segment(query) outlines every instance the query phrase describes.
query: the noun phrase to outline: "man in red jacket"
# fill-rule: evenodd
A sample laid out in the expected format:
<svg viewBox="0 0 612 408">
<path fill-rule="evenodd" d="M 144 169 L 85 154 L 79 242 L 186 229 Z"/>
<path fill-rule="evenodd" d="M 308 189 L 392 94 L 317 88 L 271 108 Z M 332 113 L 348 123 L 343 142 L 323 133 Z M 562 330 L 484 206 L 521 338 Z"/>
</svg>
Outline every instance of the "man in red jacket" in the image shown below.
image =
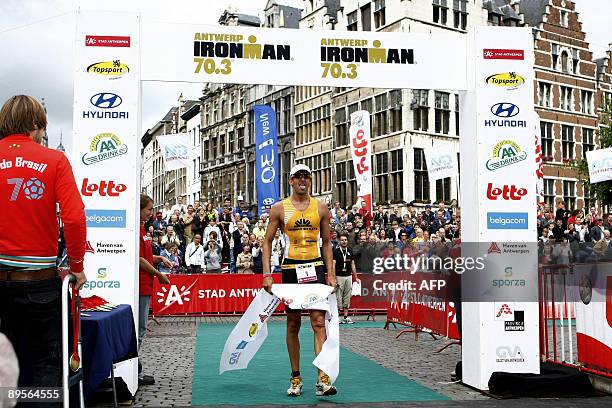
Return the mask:
<svg viewBox="0 0 612 408">
<path fill-rule="evenodd" d="M 56 202 L 60 205 L 68 256 L 70 261 L 70 271 L 77 279 L 76 287 L 81 288 L 86 280 L 83 270 L 83 260 L 86 244 L 86 223 L 83 204 L 69 161 L 63 153 L 40 145 L 48 121 L 43 106 L 32 97 L 20 95 L 9 99 L 0 110 L 0 216 L 0 331 L 5 334 L 13 344 L 19 361 L 20 375 L 18 383 L 19 387 L 56 387 L 61 385 L 61 281 L 58 275 L 56 264 L 59 230 L 56 215 Z"/>
</svg>

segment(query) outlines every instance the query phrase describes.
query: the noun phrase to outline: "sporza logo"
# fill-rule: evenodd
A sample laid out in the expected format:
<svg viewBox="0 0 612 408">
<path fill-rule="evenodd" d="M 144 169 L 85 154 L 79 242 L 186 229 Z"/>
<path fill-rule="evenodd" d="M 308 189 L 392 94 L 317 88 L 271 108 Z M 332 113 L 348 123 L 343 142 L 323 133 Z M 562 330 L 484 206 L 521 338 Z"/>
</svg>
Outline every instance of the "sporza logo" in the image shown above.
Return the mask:
<svg viewBox="0 0 612 408">
<path fill-rule="evenodd" d="M 505 102 L 494 104 L 491 108 L 491 113 L 501 119 L 491 119 L 493 120 L 486 119 L 484 123 L 485 127 L 511 127 L 509 128 L 523 127 L 523 128 L 527 126 L 527 122 L 523 120 L 519 120 L 509 119 L 514 117 L 518 115 L 521 109 L 516 105 L 511 103 Z"/>
<path fill-rule="evenodd" d="M 500 212 L 487 212 L 487 228 L 493 230 L 524 229 L 528 229 L 528 213 Z"/>
<path fill-rule="evenodd" d="M 86 220 L 86 226 L 93 228 L 126 228 L 126 210 L 87 209 L 85 210 Z"/>
<path fill-rule="evenodd" d="M 509 90 L 514 90 L 518 88 L 525 83 L 525 79 L 521 76 L 513 72 L 509 72 L 505 73 L 500 73 L 491 75 L 484 80 L 489 85 L 505 88 Z"/>
<path fill-rule="evenodd" d="M 517 143 L 511 140 L 504 140 L 499 142 L 494 146 L 492 159 L 487 160 L 486 167 L 488 170 L 492 171 L 521 162 L 527 158 L 527 153 L 523 151 Z"/>
<path fill-rule="evenodd" d="M 111 159 L 124 154 L 127 153 L 128 149 L 115 134 L 109 133 L 100 133 L 93 138 L 90 144 L 90 151 L 82 156 L 82 160 L 84 164 L 89 165 L 97 163 L 106 160 Z"/>
<path fill-rule="evenodd" d="M 104 267 L 98 269 L 97 276 L 95 280 L 89 280 L 85 283 L 84 287 L 88 289 L 120 289 L 121 285 L 120 281 L 116 280 L 108 280 L 109 274 L 108 269 Z"/>
<path fill-rule="evenodd" d="M 92 73 L 98 75 L 109 77 L 109 79 L 115 79 L 119 78 L 130 71 L 129 66 L 123 63 L 119 60 L 115 60 L 111 61 L 105 61 L 94 63 L 88 66 L 86 70 L 88 73 Z"/>
</svg>

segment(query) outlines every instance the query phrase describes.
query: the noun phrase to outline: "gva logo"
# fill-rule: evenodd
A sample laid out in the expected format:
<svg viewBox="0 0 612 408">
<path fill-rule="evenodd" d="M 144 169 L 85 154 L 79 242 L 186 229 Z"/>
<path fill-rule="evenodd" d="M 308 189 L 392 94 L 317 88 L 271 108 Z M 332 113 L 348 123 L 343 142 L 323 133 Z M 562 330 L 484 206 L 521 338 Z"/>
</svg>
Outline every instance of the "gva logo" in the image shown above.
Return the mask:
<svg viewBox="0 0 612 408">
<path fill-rule="evenodd" d="M 598 170 L 604 168 L 612 168 L 612 157 L 607 157 L 607 158 L 600 160 L 594 160 L 592 163 L 591 168 L 594 170 Z"/>
<path fill-rule="evenodd" d="M 164 151 L 165 157 L 166 155 L 167 160 L 171 160 L 182 159 L 188 158 L 188 147 L 184 145 L 176 145 L 174 146 L 165 146 Z"/>
<path fill-rule="evenodd" d="M 100 196 L 104 197 L 108 196 L 113 197 L 117 197 L 120 193 L 124 192 L 127 188 L 125 184 L 116 184 L 112 180 L 107 182 L 103 180 L 98 183 L 89 183 L 88 178 L 84 178 L 81 189 L 81 193 L 85 196 L 92 197 L 96 191 Z"/>
<path fill-rule="evenodd" d="M 176 285 L 172 284 L 167 289 L 167 285 L 162 286 L 161 291 L 156 293 L 158 297 L 157 302 L 160 303 L 164 303 L 164 306 L 169 306 L 175 303 L 182 305 L 187 302 L 190 302 L 190 290 L 183 285 L 181 286 L 180 291 Z"/>
<path fill-rule="evenodd" d="M 443 156 L 434 157 L 431 159 L 431 163 L 432 167 L 446 167 L 451 166 L 453 162 L 453 158 L 449 155 L 441 155 Z"/>
<path fill-rule="evenodd" d="M 496 362 L 523 362 L 524 360 L 521 348 L 518 346 L 513 347 L 507 346 L 501 346 L 496 349 L 496 355 L 497 357 Z"/>
</svg>

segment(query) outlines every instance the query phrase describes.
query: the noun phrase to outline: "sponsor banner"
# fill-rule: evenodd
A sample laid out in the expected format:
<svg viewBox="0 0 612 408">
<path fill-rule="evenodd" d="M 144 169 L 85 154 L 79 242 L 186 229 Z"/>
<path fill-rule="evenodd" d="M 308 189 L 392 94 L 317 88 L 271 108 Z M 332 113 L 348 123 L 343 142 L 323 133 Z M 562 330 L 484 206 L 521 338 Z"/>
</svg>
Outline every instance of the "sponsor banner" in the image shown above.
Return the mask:
<svg viewBox="0 0 612 408">
<path fill-rule="evenodd" d="M 257 176 L 256 187 L 258 202 L 259 214 L 263 214 L 268 206 L 269 209 L 279 198 L 279 173 L 277 132 L 276 113 L 270 106 L 264 105 L 255 105 L 254 110 L 255 132 L 255 149 L 256 159 L 255 172 Z"/>
<path fill-rule="evenodd" d="M 155 280 L 151 307 L 156 315 L 180 315 L 196 313 L 240 313 L 245 311 L 261 287 L 262 279 L 261 275 L 221 274 L 201 274 L 197 275 L 181 274 L 179 275 L 169 275 L 171 285 L 161 285 Z M 386 310 L 387 304 L 388 282 L 394 282 L 400 275 L 395 273 L 384 275 L 358 274 L 362 284 L 362 296 L 354 296 L 351 300 L 351 309 L 368 310 Z M 275 281 L 280 282 L 281 274 L 274 274 Z M 282 304 L 278 311 L 284 310 Z M 91 245 L 96 248 L 92 240 Z"/>
<path fill-rule="evenodd" d="M 71 161 L 76 181 L 86 207 L 87 245 L 84 263 L 88 281 L 82 292 L 83 296 L 97 295 L 114 304 L 130 304 L 136 323 L 138 318 L 138 242 L 139 221 L 138 217 L 140 182 L 140 134 L 139 124 L 140 82 L 139 55 L 140 19 L 138 14 L 126 13 L 78 11 L 75 35 L 73 126 Z M 118 367 L 116 374 L 124 379 L 133 394 L 137 388 L 137 367 L 135 362 L 127 362 Z"/>
<path fill-rule="evenodd" d="M 466 89 L 466 64 L 456 64 L 449 70 L 447 61 L 465 61 L 466 41 L 460 36 L 445 33 L 427 34 L 371 32 L 343 32 L 320 30 L 288 30 L 284 29 L 172 24 L 144 20 L 142 32 L 142 58 L 143 80 L 177 81 L 285 85 L 302 85 L 395 88 Z M 166 50 L 163 64 L 158 58 L 158 49 Z"/>
<path fill-rule="evenodd" d="M 599 149 L 586 152 L 586 156 L 589 170 L 589 181 L 593 184 L 610 180 L 612 180 L 612 148 L 608 148 L 604 149 Z"/>
<path fill-rule="evenodd" d="M 353 164 L 357 186 L 357 198 L 365 201 L 367 210 L 372 212 L 372 151 L 370 121 L 370 115 L 368 111 L 363 110 L 352 113 L 350 119 L 351 123 L 349 131 Z"/>
<path fill-rule="evenodd" d="M 483 49 L 483 57 L 485 60 L 490 59 L 515 60 L 524 60 L 524 50 L 500 49 Z"/>
<path fill-rule="evenodd" d="M 428 290 L 421 290 L 419 283 L 431 278 L 428 273 L 417 272 L 416 274 L 408 274 L 402 273 L 401 285 L 396 285 L 391 289 L 387 291 L 387 321 L 410 326 L 421 327 L 432 331 L 433 333 L 454 339 L 460 339 L 457 322 L 455 306 L 451 300 L 453 295 L 443 288 L 432 288 Z M 408 282 L 417 283 L 412 290 L 408 290 Z"/>
<path fill-rule="evenodd" d="M 432 181 L 449 177 L 456 177 L 458 174 L 457 152 L 447 149 L 434 148 L 426 154 L 427 165 L 429 180 Z"/>
<path fill-rule="evenodd" d="M 191 167 L 193 165 L 190 154 L 190 144 L 189 135 L 185 133 L 157 136 L 156 140 L 158 141 L 164 162 L 165 170 L 168 171 Z"/>
</svg>

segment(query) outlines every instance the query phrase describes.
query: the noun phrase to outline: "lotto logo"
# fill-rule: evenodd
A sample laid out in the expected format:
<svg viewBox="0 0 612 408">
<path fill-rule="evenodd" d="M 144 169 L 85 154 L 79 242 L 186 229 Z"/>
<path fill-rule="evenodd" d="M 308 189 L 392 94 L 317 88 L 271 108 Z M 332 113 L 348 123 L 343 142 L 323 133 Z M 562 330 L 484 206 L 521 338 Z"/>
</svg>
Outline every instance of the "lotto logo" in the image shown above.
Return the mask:
<svg viewBox="0 0 612 408">
<path fill-rule="evenodd" d="M 127 188 L 125 184 L 117 184 L 113 181 L 105 181 L 103 180 L 98 183 L 89 183 L 89 178 L 84 178 L 82 183 L 81 192 L 84 196 L 92 197 L 96 191 L 100 196 L 104 197 L 108 196 L 113 197 L 117 197 L 120 193 L 124 192 Z"/>
</svg>

